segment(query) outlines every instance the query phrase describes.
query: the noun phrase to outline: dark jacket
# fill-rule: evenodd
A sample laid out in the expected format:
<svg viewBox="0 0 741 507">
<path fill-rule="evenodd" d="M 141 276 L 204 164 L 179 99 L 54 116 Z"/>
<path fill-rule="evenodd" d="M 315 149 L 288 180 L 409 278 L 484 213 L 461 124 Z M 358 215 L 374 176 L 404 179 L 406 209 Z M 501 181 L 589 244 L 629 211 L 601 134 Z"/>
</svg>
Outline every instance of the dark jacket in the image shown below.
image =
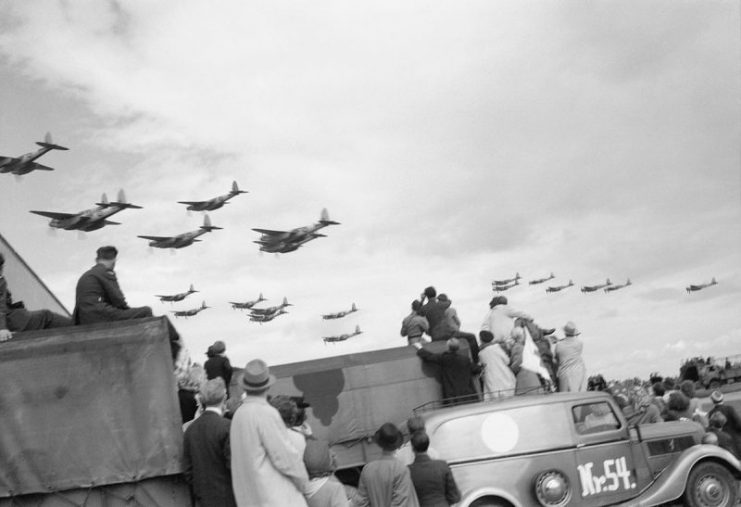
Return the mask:
<svg viewBox="0 0 741 507">
<path fill-rule="evenodd" d="M 25 328 L 30 318 L 29 312 L 25 311 L 19 303 L 13 303 L 11 294 L 7 286 L 7 281 L 4 276 L 0 275 L 0 329 L 7 329 L 11 331 L 21 330 Z"/>
<path fill-rule="evenodd" d="M 447 328 L 445 314 L 445 310 L 447 307 L 445 306 L 435 298 L 430 300 L 420 308 L 420 315 L 424 316 L 427 320 L 429 325 L 429 333 L 433 341 L 438 340 L 444 340 L 450 337 L 446 332 Z"/>
<path fill-rule="evenodd" d="M 723 404 L 716 404 L 709 412 L 707 416 L 708 421 L 716 411 L 720 412 L 725 416 L 727 421 L 723 429 L 727 433 L 733 438 L 736 447 L 741 453 L 741 418 L 734 408 L 732 406 Z"/>
<path fill-rule="evenodd" d="M 420 507 L 446 507 L 459 501 L 461 496 L 451 471 L 446 462 L 442 460 L 433 460 L 426 454 L 416 454 L 415 461 L 409 467 L 412 480 L 419 501 Z"/>
<path fill-rule="evenodd" d="M 237 505 L 233 494 L 230 467 L 230 448 L 229 439 L 230 421 L 207 409 L 202 415 L 192 422 L 185 432 L 183 462 L 186 481 L 191 485 L 191 490 L 197 505 L 203 507 L 232 507 Z"/>
<path fill-rule="evenodd" d="M 473 375 L 480 372 L 480 366 L 473 364 L 468 356 L 457 352 L 446 351 L 442 353 L 436 354 L 429 351 L 424 348 L 420 348 L 417 353 L 422 360 L 440 365 L 442 392 L 443 398 L 447 398 L 460 397 L 464 396 L 469 397 L 464 401 L 476 401 L 478 394 L 475 389 L 473 383 Z"/>
<path fill-rule="evenodd" d="M 204 362 L 204 369 L 208 380 L 213 379 L 220 376 L 224 381 L 228 392 L 232 376 L 233 369 L 228 358 L 226 356 L 218 355 L 212 355 Z"/>
<path fill-rule="evenodd" d="M 97 264 L 82 275 L 77 283 L 76 292 L 76 305 L 74 311 L 74 320 L 76 324 L 87 324 L 130 319 L 153 316 L 150 307 L 130 308 L 120 288 L 114 271 L 108 269 L 101 264 Z"/>
</svg>

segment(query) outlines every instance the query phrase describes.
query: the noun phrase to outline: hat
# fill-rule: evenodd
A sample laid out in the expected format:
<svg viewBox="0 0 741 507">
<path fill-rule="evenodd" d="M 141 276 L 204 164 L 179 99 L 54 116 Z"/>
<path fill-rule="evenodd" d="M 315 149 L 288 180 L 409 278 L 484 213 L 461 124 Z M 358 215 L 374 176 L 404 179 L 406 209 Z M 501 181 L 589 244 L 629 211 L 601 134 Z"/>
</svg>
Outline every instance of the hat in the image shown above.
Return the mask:
<svg viewBox="0 0 741 507">
<path fill-rule="evenodd" d="M 384 450 L 389 451 L 393 451 L 399 448 L 403 442 L 403 436 L 399 429 L 392 423 L 385 423 L 378 429 L 374 435 L 374 442 Z"/>
<path fill-rule="evenodd" d="M 211 347 L 214 354 L 218 354 L 223 353 L 226 351 L 226 347 L 224 342 L 222 341 L 215 341 L 213 345 Z"/>
<path fill-rule="evenodd" d="M 572 336 L 576 336 L 582 333 L 577 329 L 575 324 L 571 321 L 570 321 L 566 323 L 566 324 L 563 328 L 564 333 L 566 337 Z"/>
<path fill-rule="evenodd" d="M 330 450 L 327 442 L 315 439 L 307 439 L 303 459 L 308 475 L 310 479 L 331 475 L 334 471 L 334 465 Z"/>
<path fill-rule="evenodd" d="M 247 363 L 243 371 L 242 386 L 243 390 L 248 392 L 263 391 L 275 383 L 276 377 L 269 373 L 269 369 L 266 363 L 260 359 L 256 359 Z"/>
<path fill-rule="evenodd" d="M 724 398 L 724 396 L 720 391 L 716 390 L 711 393 L 710 398 L 713 403 L 716 404 L 723 402 Z"/>
<path fill-rule="evenodd" d="M 298 410 L 296 402 L 287 395 L 278 395 L 272 397 L 269 401 L 270 404 L 277 409 L 282 419 L 287 426 L 294 426 Z"/>
<path fill-rule="evenodd" d="M 201 403 L 205 406 L 212 406 L 220 404 L 226 397 L 226 388 L 224 380 L 222 377 L 218 377 L 209 380 L 202 384 L 199 392 Z"/>
<path fill-rule="evenodd" d="M 448 297 L 447 295 L 443 293 L 438 295 L 438 301 L 440 301 L 444 302 L 449 301 Z"/>
</svg>

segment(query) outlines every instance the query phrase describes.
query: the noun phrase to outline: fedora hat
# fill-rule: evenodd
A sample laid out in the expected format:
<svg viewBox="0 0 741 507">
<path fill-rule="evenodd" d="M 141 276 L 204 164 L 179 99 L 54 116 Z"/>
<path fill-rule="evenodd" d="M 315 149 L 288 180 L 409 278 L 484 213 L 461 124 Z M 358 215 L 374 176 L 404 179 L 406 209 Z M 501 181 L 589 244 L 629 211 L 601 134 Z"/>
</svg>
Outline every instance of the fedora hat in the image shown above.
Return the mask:
<svg viewBox="0 0 741 507">
<path fill-rule="evenodd" d="M 266 363 L 260 359 L 256 359 L 247 363 L 243 371 L 242 383 L 241 383 L 243 390 L 249 392 L 262 391 L 273 385 L 276 381 L 276 377 L 269 373 L 269 369 Z"/>
<path fill-rule="evenodd" d="M 400 430 L 392 423 L 385 423 L 375 432 L 374 439 L 375 443 L 380 446 L 383 450 L 390 451 L 398 449 L 403 442 L 403 436 Z"/>
<path fill-rule="evenodd" d="M 724 397 L 723 393 L 717 390 L 715 390 L 711 393 L 710 397 L 711 401 L 715 404 L 720 403 L 723 401 Z"/>
<path fill-rule="evenodd" d="M 570 321 L 566 323 L 566 324 L 563 328 L 563 329 L 565 336 L 576 336 L 580 334 L 581 334 L 574 323 L 574 322 Z"/>
</svg>

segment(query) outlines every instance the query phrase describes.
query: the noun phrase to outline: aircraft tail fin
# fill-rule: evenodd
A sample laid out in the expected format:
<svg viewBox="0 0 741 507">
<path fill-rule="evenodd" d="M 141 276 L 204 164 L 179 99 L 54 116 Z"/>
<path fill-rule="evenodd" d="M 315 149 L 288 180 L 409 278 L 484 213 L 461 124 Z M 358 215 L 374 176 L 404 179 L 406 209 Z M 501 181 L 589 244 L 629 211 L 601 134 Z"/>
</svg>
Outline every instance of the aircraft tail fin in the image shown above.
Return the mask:
<svg viewBox="0 0 741 507">
<path fill-rule="evenodd" d="M 51 135 L 48 131 L 43 142 L 37 142 L 36 144 L 42 147 L 53 150 L 68 150 L 69 148 L 58 145 L 53 143 Z"/>
<path fill-rule="evenodd" d="M 711 284 L 716 284 L 719 282 L 717 282 L 715 277 L 712 277 L 711 282 Z"/>
<path fill-rule="evenodd" d="M 190 283 L 189 292 L 198 292 L 198 291 L 194 289 L 194 285 Z"/>
<path fill-rule="evenodd" d="M 236 181 L 233 181 L 232 186 L 231 194 L 235 195 L 243 193 L 249 193 L 246 191 L 240 190 Z"/>
<path fill-rule="evenodd" d="M 608 277 L 606 280 L 606 285 L 612 285 L 612 283 Z"/>
<path fill-rule="evenodd" d="M 212 226 L 210 218 L 208 215 L 205 215 L 203 225 L 199 228 L 206 230 L 207 232 L 211 232 L 213 230 L 218 230 L 222 229 L 221 227 L 213 226 Z"/>
<path fill-rule="evenodd" d="M 362 332 L 359 326 L 360 325 L 356 325 L 355 334 L 361 334 Z"/>
<path fill-rule="evenodd" d="M 110 204 L 109 203 L 106 193 L 103 193 L 101 197 L 101 201 L 98 203 L 96 203 L 97 206 L 106 207 Z"/>
<path fill-rule="evenodd" d="M 293 306 L 292 304 L 288 303 L 287 298 L 288 297 L 284 297 L 283 300 L 282 306 Z"/>
<path fill-rule="evenodd" d="M 356 312 L 357 310 L 357 308 L 355 303 L 352 303 L 351 310 L 351 312 Z"/>
<path fill-rule="evenodd" d="M 325 207 L 321 213 L 320 219 L 319 222 L 323 225 L 327 226 L 328 225 L 338 225 L 341 223 L 334 221 L 330 220 L 329 216 L 328 211 Z"/>
</svg>

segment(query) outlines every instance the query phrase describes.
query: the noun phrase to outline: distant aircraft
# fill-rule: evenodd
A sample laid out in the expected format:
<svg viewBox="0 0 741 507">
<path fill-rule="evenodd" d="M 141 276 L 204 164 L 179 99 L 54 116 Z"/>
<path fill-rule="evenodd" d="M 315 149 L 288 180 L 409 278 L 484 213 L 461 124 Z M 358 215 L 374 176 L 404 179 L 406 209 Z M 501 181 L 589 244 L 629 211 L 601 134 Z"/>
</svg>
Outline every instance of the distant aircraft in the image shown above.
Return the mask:
<svg viewBox="0 0 741 507">
<path fill-rule="evenodd" d="M 350 334 L 342 334 L 338 336 L 323 337 L 323 341 L 326 343 L 334 342 L 338 342 L 347 340 L 362 333 L 359 326 L 357 326 L 354 332 Z"/>
<path fill-rule="evenodd" d="M 492 284 L 492 290 L 499 292 L 505 291 L 515 286 L 519 285 L 519 281 L 515 280 L 515 281 L 509 284 L 501 285 L 503 284 Z"/>
<path fill-rule="evenodd" d="M 26 174 L 34 170 L 42 170 L 51 171 L 55 169 L 39 164 L 33 161 L 52 150 L 68 150 L 68 148 L 53 143 L 50 133 L 46 133 L 44 142 L 37 142 L 36 144 L 42 147 L 39 150 L 25 154 L 19 157 L 10 157 L 0 156 L 0 173 L 12 173 L 19 176 Z"/>
<path fill-rule="evenodd" d="M 351 313 L 356 312 L 358 311 L 356 307 L 355 303 L 352 303 L 351 309 L 347 311 L 342 311 L 335 313 L 333 313 L 322 315 L 322 318 L 326 320 L 338 319 L 343 317 Z"/>
<path fill-rule="evenodd" d="M 229 302 L 232 306 L 233 309 L 237 310 L 250 309 L 259 302 L 268 300 L 264 298 L 262 293 L 260 293 L 257 299 L 245 302 Z"/>
<path fill-rule="evenodd" d="M 585 293 L 588 292 L 594 292 L 598 290 L 612 285 L 612 284 L 609 278 L 608 278 L 604 284 L 599 284 L 591 286 L 585 286 L 581 287 L 581 292 Z"/>
<path fill-rule="evenodd" d="M 569 280 L 569 283 L 565 285 L 557 286 L 550 286 L 546 288 L 546 292 L 549 293 L 553 292 L 557 292 L 572 286 L 574 285 L 572 280 Z"/>
<path fill-rule="evenodd" d="M 108 225 L 120 225 L 120 223 L 107 220 L 107 218 L 125 209 L 141 209 L 142 207 L 127 202 L 123 189 L 119 191 L 117 201 L 109 202 L 105 193 L 102 195 L 101 202 L 96 203 L 95 207 L 75 213 L 69 213 L 55 212 L 31 210 L 30 212 L 45 217 L 50 218 L 49 227 L 67 230 L 78 230 L 88 232 L 96 230 Z"/>
<path fill-rule="evenodd" d="M 251 230 L 261 233 L 260 241 L 256 241 L 260 246 L 261 251 L 273 253 L 286 253 L 297 250 L 303 244 L 319 237 L 325 237 L 321 234 L 317 234 L 317 231 L 330 225 L 339 225 L 339 222 L 331 221 L 326 208 L 321 211 L 320 220 L 315 224 L 286 231 L 280 231 L 256 228 Z"/>
<path fill-rule="evenodd" d="M 155 295 L 159 298 L 161 302 L 176 302 L 181 301 L 189 295 L 200 291 L 195 290 L 193 284 L 191 284 L 187 292 L 180 293 L 173 295 Z"/>
<path fill-rule="evenodd" d="M 250 314 L 249 317 L 250 321 L 262 323 L 271 321 L 281 315 L 289 313 L 282 308 L 274 312 L 266 314 Z"/>
<path fill-rule="evenodd" d="M 697 285 L 689 285 L 686 289 L 686 290 L 688 294 L 694 291 L 698 291 L 714 285 L 718 284 L 714 276 L 711 280 L 711 282 Z"/>
<path fill-rule="evenodd" d="M 202 226 L 197 230 L 173 236 L 150 236 L 140 235 L 139 238 L 150 240 L 149 246 L 159 248 L 181 248 L 186 247 L 200 241 L 198 237 L 208 232 L 215 230 L 222 229 L 222 227 L 212 226 L 209 216 L 206 215 Z"/>
<path fill-rule="evenodd" d="M 180 311 L 173 311 L 174 317 L 185 317 L 185 318 L 193 316 L 206 309 L 210 308 L 205 303 L 203 300 L 201 307 L 196 308 L 188 310 Z"/>
<path fill-rule="evenodd" d="M 543 283 L 550 280 L 555 278 L 555 275 L 551 272 L 549 277 L 537 279 L 529 281 L 529 284 L 532 285 Z"/>
<path fill-rule="evenodd" d="M 229 193 L 215 197 L 205 201 L 177 201 L 179 203 L 188 205 L 187 210 L 198 211 L 210 211 L 218 209 L 224 206 L 224 204 L 228 204 L 227 201 L 233 197 L 242 193 L 249 193 L 246 191 L 239 190 L 238 186 L 236 181 L 233 180 L 232 189 Z"/>
<path fill-rule="evenodd" d="M 521 278 L 519 274 L 520 273 L 516 273 L 515 277 L 513 278 L 501 280 L 494 280 L 491 285 L 506 285 L 511 284 L 514 282 L 518 282 Z"/>
<path fill-rule="evenodd" d="M 288 302 L 286 297 L 284 297 L 283 302 L 279 305 L 262 309 L 258 308 L 251 308 L 251 315 L 266 315 L 270 314 L 275 313 L 283 309 L 287 306 L 294 306 Z"/>
<path fill-rule="evenodd" d="M 604 292 L 606 293 L 617 290 L 632 285 L 631 280 L 628 278 L 625 284 L 612 285 L 605 288 L 604 287 Z"/>
</svg>

